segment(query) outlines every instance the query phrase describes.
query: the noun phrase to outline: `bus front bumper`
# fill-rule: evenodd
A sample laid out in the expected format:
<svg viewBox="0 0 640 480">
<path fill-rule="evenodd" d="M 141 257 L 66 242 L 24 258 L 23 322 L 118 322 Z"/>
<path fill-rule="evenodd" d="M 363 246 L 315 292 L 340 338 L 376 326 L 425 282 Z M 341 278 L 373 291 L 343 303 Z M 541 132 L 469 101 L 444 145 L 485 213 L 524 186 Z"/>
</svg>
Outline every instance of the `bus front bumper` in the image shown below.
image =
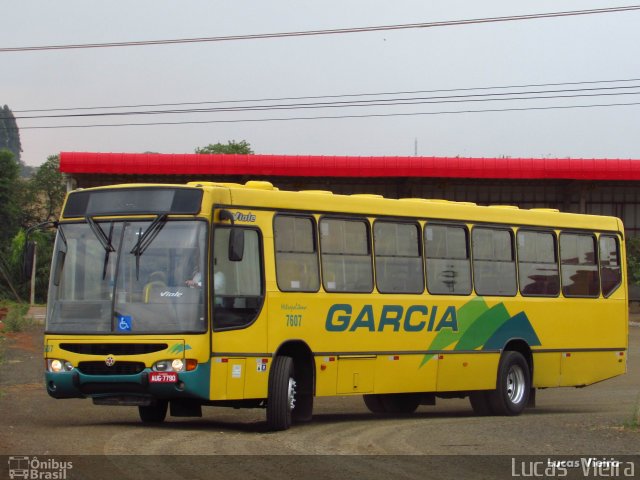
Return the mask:
<svg viewBox="0 0 640 480">
<path fill-rule="evenodd" d="M 132 375 L 86 375 L 75 369 L 68 372 L 45 372 L 45 382 L 48 394 L 52 397 L 57 399 L 80 398 L 91 398 L 95 400 L 102 399 L 106 401 L 97 403 L 110 403 L 105 399 L 112 398 L 130 398 L 134 404 L 137 397 L 143 405 L 145 400 L 166 399 L 187 399 L 185 398 L 209 400 L 210 363 L 197 365 L 196 370 L 178 373 L 178 381 L 174 383 L 156 383 L 150 382 L 150 369 L 146 369 L 138 374 Z"/>
</svg>

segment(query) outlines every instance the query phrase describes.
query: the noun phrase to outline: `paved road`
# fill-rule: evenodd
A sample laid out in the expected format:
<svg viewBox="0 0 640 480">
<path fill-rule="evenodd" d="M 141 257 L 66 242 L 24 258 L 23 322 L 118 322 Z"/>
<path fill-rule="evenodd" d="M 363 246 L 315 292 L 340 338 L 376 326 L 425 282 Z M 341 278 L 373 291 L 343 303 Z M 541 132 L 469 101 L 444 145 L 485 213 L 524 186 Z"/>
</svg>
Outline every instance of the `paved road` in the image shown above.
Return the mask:
<svg viewBox="0 0 640 480">
<path fill-rule="evenodd" d="M 422 406 L 412 417 L 376 418 L 367 411 L 360 397 L 317 398 L 312 422 L 278 433 L 267 433 L 263 410 L 239 410 L 205 407 L 201 419 L 170 419 L 161 426 L 143 426 L 139 421 L 136 407 L 95 407 L 90 400 L 54 400 L 46 394 L 42 380 L 42 332 L 34 331 L 10 338 L 4 364 L 0 368 L 0 455 L 108 455 L 129 454 L 320 455 L 352 454 L 357 455 L 460 455 L 595 455 L 599 457 L 640 454 L 640 429 L 629 426 L 640 403 L 640 327 L 630 327 L 630 350 L 626 375 L 582 389 L 567 388 L 539 391 L 537 407 L 518 417 L 473 417 L 467 400 L 439 400 L 436 406 Z"/>
</svg>

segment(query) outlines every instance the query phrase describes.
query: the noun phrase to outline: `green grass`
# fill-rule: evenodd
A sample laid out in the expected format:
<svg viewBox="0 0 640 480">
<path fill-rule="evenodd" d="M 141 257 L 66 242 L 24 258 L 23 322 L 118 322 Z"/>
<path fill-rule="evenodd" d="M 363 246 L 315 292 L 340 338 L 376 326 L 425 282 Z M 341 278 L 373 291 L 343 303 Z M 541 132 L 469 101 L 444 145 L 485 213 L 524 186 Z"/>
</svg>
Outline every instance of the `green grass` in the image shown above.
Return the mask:
<svg viewBox="0 0 640 480">
<path fill-rule="evenodd" d="M 26 314 L 28 313 L 29 306 L 25 304 L 19 304 L 14 302 L 10 302 L 5 300 L 6 301 L 0 301 L 0 308 L 9 310 L 2 321 L 3 323 L 3 328 L 0 332 L 0 365 L 3 363 L 6 349 L 6 333 L 19 332 L 23 331 L 32 326 L 33 322 L 32 318 L 26 318 Z"/>
<path fill-rule="evenodd" d="M 10 303 L 2 305 L 8 308 L 8 312 L 3 321 L 4 325 L 4 332 L 21 332 L 32 326 L 34 320 L 26 317 L 29 307 L 25 304 Z"/>
<path fill-rule="evenodd" d="M 636 430 L 640 432 L 640 394 L 639 394 L 633 407 L 633 412 L 629 421 L 624 424 L 624 427 L 628 429 Z"/>
</svg>

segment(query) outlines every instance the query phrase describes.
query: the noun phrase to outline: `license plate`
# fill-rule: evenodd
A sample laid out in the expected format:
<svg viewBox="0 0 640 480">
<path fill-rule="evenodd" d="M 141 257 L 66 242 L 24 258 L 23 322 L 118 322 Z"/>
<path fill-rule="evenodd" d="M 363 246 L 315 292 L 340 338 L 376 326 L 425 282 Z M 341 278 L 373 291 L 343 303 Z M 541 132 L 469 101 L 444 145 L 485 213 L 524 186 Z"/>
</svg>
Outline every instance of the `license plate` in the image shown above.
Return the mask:
<svg viewBox="0 0 640 480">
<path fill-rule="evenodd" d="M 150 383 L 176 383 L 178 379 L 178 376 L 176 372 L 151 372 L 149 379 Z"/>
</svg>

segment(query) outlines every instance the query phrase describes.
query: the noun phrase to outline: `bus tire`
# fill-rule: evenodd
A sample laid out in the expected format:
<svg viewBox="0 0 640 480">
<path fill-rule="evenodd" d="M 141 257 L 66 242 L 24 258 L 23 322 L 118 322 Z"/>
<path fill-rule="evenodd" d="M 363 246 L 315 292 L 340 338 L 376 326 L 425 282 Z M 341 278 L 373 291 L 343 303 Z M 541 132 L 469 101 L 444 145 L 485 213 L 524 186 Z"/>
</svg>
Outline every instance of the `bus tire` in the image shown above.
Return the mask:
<svg viewBox="0 0 640 480">
<path fill-rule="evenodd" d="M 480 416 L 487 416 L 492 414 L 491 405 L 489 400 L 487 391 L 474 391 L 469 394 L 469 398 L 471 406 L 475 415 Z"/>
<path fill-rule="evenodd" d="M 138 406 L 140 419 L 144 423 L 161 423 L 165 420 L 167 412 L 168 406 L 168 401 L 164 400 L 158 400 L 155 404 L 146 406 Z"/>
<path fill-rule="evenodd" d="M 274 360 L 270 372 L 268 386 L 268 393 L 266 413 L 268 429 L 274 431 L 280 431 L 290 428 L 292 421 L 292 412 L 295 407 L 296 399 L 296 383 L 293 374 L 293 358 L 286 356 L 277 356 Z"/>
<path fill-rule="evenodd" d="M 504 351 L 501 357 L 498 370 L 496 389 L 487 393 L 492 414 L 499 415 L 513 416 L 520 414 L 524 409 L 528 402 L 531 386 L 531 378 L 529 366 L 525 358 L 521 353 L 514 351 Z"/>
<path fill-rule="evenodd" d="M 372 394 L 364 394 L 363 397 L 364 402 L 369 411 L 375 414 L 382 414 L 387 413 L 383 405 L 381 400 L 380 395 Z"/>
<path fill-rule="evenodd" d="M 312 417 L 313 405 L 313 393 L 308 393 L 304 394 L 300 392 L 297 392 L 295 407 L 292 411 L 292 421 L 296 423 L 302 423 L 311 421 Z"/>
<path fill-rule="evenodd" d="M 381 396 L 381 401 L 386 413 L 393 414 L 411 414 L 417 409 L 420 403 L 420 395 L 409 393 L 399 393 L 397 394 L 386 394 Z"/>
</svg>

